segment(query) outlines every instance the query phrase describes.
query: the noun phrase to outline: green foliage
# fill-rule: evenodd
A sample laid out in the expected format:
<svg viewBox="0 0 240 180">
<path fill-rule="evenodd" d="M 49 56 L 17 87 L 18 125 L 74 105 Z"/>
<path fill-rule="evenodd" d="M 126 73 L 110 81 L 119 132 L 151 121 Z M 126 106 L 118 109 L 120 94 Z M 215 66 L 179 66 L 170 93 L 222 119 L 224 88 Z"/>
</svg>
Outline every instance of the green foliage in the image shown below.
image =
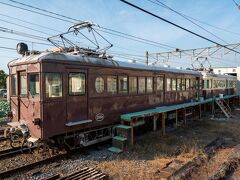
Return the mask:
<svg viewBox="0 0 240 180">
<path fill-rule="evenodd" d="M 1 102 L 0 100 L 0 118 L 3 117 L 5 117 L 6 116 L 8 111 L 10 110 L 9 103 L 6 101 L 2 100 Z"/>
<path fill-rule="evenodd" d="M 7 74 L 2 70 L 0 70 L 0 88 L 6 88 L 7 84 L 6 86 L 6 82 Z"/>
</svg>

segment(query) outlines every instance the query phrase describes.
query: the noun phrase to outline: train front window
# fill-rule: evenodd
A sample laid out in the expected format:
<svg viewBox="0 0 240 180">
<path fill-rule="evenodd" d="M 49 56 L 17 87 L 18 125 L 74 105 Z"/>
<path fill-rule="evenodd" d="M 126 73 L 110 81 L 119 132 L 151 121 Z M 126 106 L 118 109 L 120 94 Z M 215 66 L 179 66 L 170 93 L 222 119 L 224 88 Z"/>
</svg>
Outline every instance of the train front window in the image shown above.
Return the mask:
<svg viewBox="0 0 240 180">
<path fill-rule="evenodd" d="M 128 91 L 128 80 L 127 76 L 119 76 L 118 79 L 119 84 L 118 82 L 119 91 L 121 93 L 127 93 Z"/>
<path fill-rule="evenodd" d="M 39 82 L 39 74 L 30 74 L 29 77 L 29 89 L 30 95 L 34 96 L 39 95 L 39 89 L 40 91 Z"/>
<path fill-rule="evenodd" d="M 69 73 L 69 95 L 71 95 L 76 96 L 85 94 L 85 74 L 83 73 Z"/>
<path fill-rule="evenodd" d="M 53 97 L 62 97 L 62 75 L 59 73 L 46 73 L 45 77 L 46 93 L 46 97 L 50 98 Z"/>
<path fill-rule="evenodd" d="M 113 94 L 117 93 L 117 76 L 108 76 L 107 79 L 107 90 L 108 92 Z"/>
<path fill-rule="evenodd" d="M 16 75 L 12 75 L 11 78 L 11 95 L 15 96 L 16 94 L 17 96 L 17 90 L 16 92 L 17 88 L 17 76 Z"/>
<path fill-rule="evenodd" d="M 21 74 L 20 77 L 20 95 L 25 96 L 27 93 L 27 78 L 26 74 Z"/>
<path fill-rule="evenodd" d="M 180 85 L 182 85 L 181 80 L 182 79 L 177 79 L 177 90 L 180 91 L 182 90 L 182 86 Z"/>
</svg>

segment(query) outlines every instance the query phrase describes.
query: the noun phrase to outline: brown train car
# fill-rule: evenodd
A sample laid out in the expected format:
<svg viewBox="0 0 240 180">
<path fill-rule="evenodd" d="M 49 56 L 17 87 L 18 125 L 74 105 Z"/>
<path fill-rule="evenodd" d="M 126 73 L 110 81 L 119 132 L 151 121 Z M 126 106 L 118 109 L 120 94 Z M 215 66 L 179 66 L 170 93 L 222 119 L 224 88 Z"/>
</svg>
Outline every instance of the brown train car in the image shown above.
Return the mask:
<svg viewBox="0 0 240 180">
<path fill-rule="evenodd" d="M 107 139 L 111 137 L 112 129 L 113 125 L 119 123 L 121 114 L 162 106 L 192 101 L 198 99 L 201 94 L 200 84 L 202 77 L 201 73 L 193 71 L 177 69 L 166 67 L 147 66 L 139 64 L 116 61 L 107 58 L 91 57 L 64 53 L 46 52 L 35 55 L 28 55 L 14 61 L 9 64 L 10 76 L 10 94 L 11 110 L 13 118 L 12 125 L 25 124 L 33 141 L 38 140 L 45 140 L 50 138 L 67 141 L 66 139 L 77 138 L 78 144 L 87 145 Z"/>
<path fill-rule="evenodd" d="M 236 94 L 236 90 L 237 78 L 236 76 L 226 75 L 217 74 L 202 72 L 203 78 L 202 82 L 203 88 L 202 86 L 203 96 L 204 98 L 208 98 L 215 97 L 219 96 L 219 94 L 228 95 Z"/>
</svg>

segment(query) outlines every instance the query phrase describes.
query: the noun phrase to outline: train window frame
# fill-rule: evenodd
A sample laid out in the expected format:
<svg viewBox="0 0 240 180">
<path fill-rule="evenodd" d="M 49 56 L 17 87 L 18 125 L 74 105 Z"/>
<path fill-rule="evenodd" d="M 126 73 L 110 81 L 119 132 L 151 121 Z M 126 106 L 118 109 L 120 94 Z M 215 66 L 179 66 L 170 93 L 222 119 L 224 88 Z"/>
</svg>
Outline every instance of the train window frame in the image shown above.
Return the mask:
<svg viewBox="0 0 240 180">
<path fill-rule="evenodd" d="M 17 78 L 17 74 L 12 74 L 11 77 L 10 82 L 11 80 L 11 96 L 17 96 L 18 94 L 18 87 Z M 15 90 L 15 91 L 14 95 L 13 93 L 13 86 Z M 14 76 L 15 80 L 13 82 L 13 78 Z"/>
<path fill-rule="evenodd" d="M 32 97 L 39 96 L 40 96 L 40 74 L 38 73 L 29 73 L 28 76 L 28 92 Z M 30 83 L 31 83 L 31 78 L 30 77 L 33 76 L 38 76 L 38 87 L 36 87 L 36 84 L 35 87 L 36 88 L 38 89 L 35 89 L 35 93 L 36 91 L 35 95 L 33 92 L 32 94 L 31 87 L 32 87 Z"/>
<path fill-rule="evenodd" d="M 153 77 L 150 76 L 146 77 L 146 93 L 150 94 L 150 93 L 153 93 L 154 92 L 154 80 Z M 147 80 L 151 80 L 151 86 L 149 86 L 149 84 L 148 84 L 150 81 Z M 148 88 L 151 87 L 151 88 Z M 151 89 L 151 90 L 150 89 Z M 150 90 L 150 91 L 149 90 Z"/>
<path fill-rule="evenodd" d="M 181 78 L 177 78 L 177 87 L 176 85 L 177 91 L 181 91 L 182 89 L 182 79 Z"/>
<path fill-rule="evenodd" d="M 107 77 L 107 93 L 114 95 L 118 93 L 118 76 L 116 75 L 110 75 L 108 76 Z M 113 77 L 116 78 L 115 89 L 115 91 L 110 91 L 109 87 L 110 89 L 109 84 L 110 86 L 109 82 L 110 84 L 109 80 L 111 80 L 109 78 L 113 79 Z"/>
<path fill-rule="evenodd" d="M 186 80 L 187 79 L 183 78 L 181 80 L 181 89 L 182 91 L 186 91 Z"/>
<path fill-rule="evenodd" d="M 172 91 L 172 79 L 170 78 L 166 78 L 166 91 L 168 92 Z"/>
<path fill-rule="evenodd" d="M 177 82 L 176 78 L 172 78 L 171 83 L 171 85 L 172 91 L 177 91 Z"/>
<path fill-rule="evenodd" d="M 156 82 L 157 83 L 156 90 L 159 91 L 164 91 L 164 77 L 160 76 L 158 76 Z M 160 81 L 160 85 L 159 83 Z"/>
<path fill-rule="evenodd" d="M 118 93 L 121 94 L 128 94 L 129 90 L 129 81 L 128 76 L 121 75 L 120 76 L 119 75 L 117 79 L 118 83 L 118 86 L 117 84 L 118 89 Z M 126 78 L 126 81 L 125 82 L 127 86 L 127 89 L 126 90 L 122 90 L 121 87 L 123 87 L 121 84 L 120 80 L 123 78 L 123 79 Z"/>
<path fill-rule="evenodd" d="M 189 79 L 186 79 L 185 83 L 186 89 L 186 90 L 190 90 L 190 83 Z"/>
<path fill-rule="evenodd" d="M 28 80 L 27 73 L 25 72 L 19 72 L 19 78 L 18 83 L 19 81 L 18 88 L 19 88 L 18 91 L 20 92 L 18 92 L 21 98 L 22 97 L 26 97 L 28 94 Z M 24 81 L 23 81 L 22 81 L 21 77 L 22 79 L 23 76 L 25 76 Z M 23 85 L 22 82 L 23 82 L 24 82 L 24 86 L 25 86 L 23 89 Z M 22 91 L 24 90 L 25 90 L 24 94 Z"/>
<path fill-rule="evenodd" d="M 146 77 L 143 76 L 139 76 L 138 78 L 138 94 L 142 94 L 146 93 Z M 139 82 L 142 78 L 142 81 L 144 79 L 143 83 L 144 82 L 144 86 L 140 86 L 140 84 L 143 84 Z M 144 91 L 140 91 L 140 87 L 143 87 L 144 89 Z"/>
<path fill-rule="evenodd" d="M 44 89 L 45 87 L 44 96 L 48 99 L 58 99 L 63 98 L 64 94 L 63 93 L 64 88 L 63 90 L 63 73 L 57 72 L 46 72 L 48 73 L 44 73 Z M 47 83 L 46 79 L 47 75 L 53 75 L 51 74 L 56 74 L 60 75 L 60 80 L 61 84 L 60 88 L 61 86 L 61 96 L 47 96 Z"/>
<path fill-rule="evenodd" d="M 105 81 L 103 77 L 101 76 L 97 76 L 95 80 L 94 87 L 95 85 L 95 91 L 99 94 L 103 93 L 105 90 Z M 101 79 L 103 83 L 103 85 L 98 86 L 102 88 L 100 89 L 98 89 L 96 83 L 97 83 L 97 79 Z"/>
<path fill-rule="evenodd" d="M 86 73 L 82 72 L 69 72 L 68 75 L 68 95 L 71 96 L 84 96 L 86 93 Z M 85 75 L 83 76 L 84 78 L 84 89 L 83 87 L 84 91 L 85 92 L 81 92 L 73 93 L 75 92 L 70 92 L 70 86 L 71 88 L 70 83 L 70 77 L 71 79 L 70 74 L 76 74 Z"/>
<path fill-rule="evenodd" d="M 129 76 L 128 83 L 129 83 L 128 87 L 130 95 L 131 94 L 137 94 L 138 92 L 138 80 L 137 76 Z M 132 83 L 131 85 L 132 79 L 135 79 L 136 81 L 136 83 L 135 86 L 136 84 L 135 88 L 133 88 Z M 131 91 L 133 90 L 131 89 L 135 89 L 135 91 Z"/>
</svg>

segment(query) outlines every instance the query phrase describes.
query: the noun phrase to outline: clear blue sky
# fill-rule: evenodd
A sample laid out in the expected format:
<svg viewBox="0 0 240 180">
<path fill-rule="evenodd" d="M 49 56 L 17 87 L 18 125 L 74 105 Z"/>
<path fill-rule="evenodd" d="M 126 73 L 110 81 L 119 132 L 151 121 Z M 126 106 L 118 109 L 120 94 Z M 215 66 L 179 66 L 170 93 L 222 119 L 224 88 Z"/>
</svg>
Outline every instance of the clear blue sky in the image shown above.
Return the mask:
<svg viewBox="0 0 240 180">
<path fill-rule="evenodd" d="M 202 47 L 214 45 L 210 43 L 181 30 L 124 4 L 118 0 L 43 0 L 39 1 L 27 0 L 21 0 L 21 2 L 45 9 L 81 20 L 87 20 L 92 21 L 102 26 L 106 27 L 166 44 L 183 49 Z M 238 43 L 240 35 L 240 12 L 234 4 L 232 0 L 181 0 L 160 0 L 160 1 L 177 10 L 190 16 L 216 26 L 238 33 L 238 35 L 225 32 L 200 24 L 205 28 L 219 36 L 229 43 Z M 71 24 L 54 19 L 21 10 L 1 4 L 0 5 L 0 27 L 4 27 L 39 36 L 48 37 L 48 35 L 34 31 L 4 22 L 3 20 L 27 26 L 44 32 L 48 34 L 56 34 L 56 32 L 18 21 L 2 15 L 7 15 L 18 18 L 52 28 L 62 32 L 66 31 Z M 156 14 L 192 30 L 221 43 L 221 41 L 210 35 L 184 19 L 170 11 L 161 7 L 157 6 L 146 0 L 128 0 Z M 161 52 L 166 50 L 149 45 L 144 44 L 109 35 L 104 36 L 116 47 L 111 50 L 123 53 L 135 54 L 144 56 L 146 50 L 153 52 Z M 0 69 L 7 71 L 7 63 L 12 59 L 19 56 L 15 51 L 0 49 L 0 61 L 1 59 Z M 233 56 L 229 57 L 223 57 L 225 62 L 223 63 L 211 61 L 213 66 L 229 66 L 240 65 L 239 60 L 239 56 Z M 0 38 L 0 46 L 5 46 L 15 48 L 18 41 L 6 40 Z M 37 41 L 31 39 L 0 32 L 0 37 L 8 37 L 21 39 L 29 41 Z M 172 64 L 174 66 L 190 66 L 190 61 L 179 60 Z M 41 46 L 33 43 L 33 49 L 43 50 L 49 47 Z M 7 0 L 0 1 L 17 5 Z M 31 49 L 32 44 L 28 43 Z"/>
</svg>

